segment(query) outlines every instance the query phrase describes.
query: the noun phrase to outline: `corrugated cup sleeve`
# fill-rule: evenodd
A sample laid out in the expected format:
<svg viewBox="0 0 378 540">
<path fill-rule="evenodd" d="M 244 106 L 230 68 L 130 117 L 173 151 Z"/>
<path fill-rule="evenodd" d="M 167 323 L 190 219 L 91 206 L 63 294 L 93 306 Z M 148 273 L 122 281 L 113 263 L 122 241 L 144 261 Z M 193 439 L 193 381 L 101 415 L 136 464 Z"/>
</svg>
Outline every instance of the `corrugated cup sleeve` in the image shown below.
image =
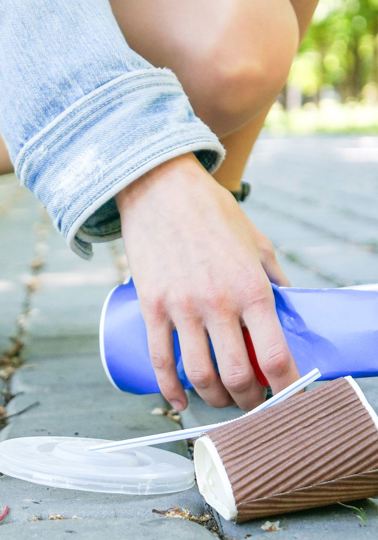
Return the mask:
<svg viewBox="0 0 378 540">
<path fill-rule="evenodd" d="M 215 446 L 230 481 L 237 511 L 236 521 L 241 522 L 255 518 L 269 516 L 341 502 L 354 500 L 378 495 L 378 434 L 376 418 L 369 405 L 365 406 L 362 393 L 352 380 L 340 379 L 322 385 L 314 390 L 299 394 L 278 405 L 211 431 L 208 435 Z"/>
</svg>

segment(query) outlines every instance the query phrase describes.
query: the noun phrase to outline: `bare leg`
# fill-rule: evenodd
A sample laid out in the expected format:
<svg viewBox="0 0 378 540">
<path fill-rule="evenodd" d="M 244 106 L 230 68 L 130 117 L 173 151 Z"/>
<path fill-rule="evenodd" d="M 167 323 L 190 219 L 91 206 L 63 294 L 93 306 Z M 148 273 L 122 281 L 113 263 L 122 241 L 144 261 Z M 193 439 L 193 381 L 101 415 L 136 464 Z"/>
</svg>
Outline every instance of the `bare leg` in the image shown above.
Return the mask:
<svg viewBox="0 0 378 540">
<path fill-rule="evenodd" d="M 113 10 L 121 27 L 131 46 L 155 65 L 172 69 L 180 80 L 196 112 L 214 131 L 221 139 L 227 151 L 227 158 L 214 177 L 225 187 L 232 190 L 238 190 L 246 162 L 261 129 L 269 109 L 285 82 L 299 42 L 311 18 L 317 0 L 227 0 L 209 0 L 205 3 L 198 0 L 182 0 L 178 3 L 171 0 L 111 0 Z"/>
<path fill-rule="evenodd" d="M 222 142 L 227 151 L 227 158 L 223 163 L 214 176 L 223 186 L 232 191 L 236 191 L 240 189 L 240 183 L 247 161 L 255 143 L 264 124 L 267 115 L 271 107 L 270 103 L 266 108 L 241 129 L 223 138 Z M 301 41 L 309 25 L 318 0 L 291 0 L 297 18 L 299 30 L 299 36 Z"/>
<path fill-rule="evenodd" d="M 0 175 L 12 172 L 13 168 L 12 164 L 9 158 L 8 152 L 5 145 L 3 141 L 0 136 Z"/>
<path fill-rule="evenodd" d="M 222 142 L 227 152 L 227 157 L 214 175 L 216 179 L 222 186 L 231 191 L 236 192 L 240 189 L 241 181 L 247 161 L 255 143 L 264 124 L 267 115 L 270 109 L 270 105 L 263 110 L 252 120 L 239 130 L 223 138 Z"/>
</svg>

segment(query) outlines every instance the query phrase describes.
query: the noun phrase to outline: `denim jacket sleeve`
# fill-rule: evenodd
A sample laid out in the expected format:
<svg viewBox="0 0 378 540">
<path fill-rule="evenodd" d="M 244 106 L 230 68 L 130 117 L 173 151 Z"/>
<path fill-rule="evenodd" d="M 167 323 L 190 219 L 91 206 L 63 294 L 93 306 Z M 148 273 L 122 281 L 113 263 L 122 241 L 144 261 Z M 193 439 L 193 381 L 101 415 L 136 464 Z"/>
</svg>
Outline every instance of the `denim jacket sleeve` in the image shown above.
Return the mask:
<svg viewBox="0 0 378 540">
<path fill-rule="evenodd" d="M 116 23 L 107 0 L 0 0 L 0 130 L 5 140 L 18 177 L 39 199 L 46 208 L 56 226 L 76 253 L 87 258 L 91 256 L 93 244 L 120 236 L 120 220 L 113 196 L 123 188 L 159 164 L 184 153 L 193 152 L 211 173 L 218 167 L 224 155 L 224 150 L 217 138 L 194 113 L 180 83 L 172 71 L 154 67 L 129 47 Z"/>
</svg>

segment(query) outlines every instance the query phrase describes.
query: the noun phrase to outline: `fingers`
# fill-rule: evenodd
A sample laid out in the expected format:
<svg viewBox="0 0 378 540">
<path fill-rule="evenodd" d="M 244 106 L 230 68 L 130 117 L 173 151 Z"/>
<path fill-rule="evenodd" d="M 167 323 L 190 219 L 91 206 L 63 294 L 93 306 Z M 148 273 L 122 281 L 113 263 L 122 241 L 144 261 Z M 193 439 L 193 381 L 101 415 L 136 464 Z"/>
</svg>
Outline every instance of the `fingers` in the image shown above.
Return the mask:
<svg viewBox="0 0 378 540">
<path fill-rule="evenodd" d="M 248 357 L 239 319 L 237 316 L 232 316 L 226 320 L 212 318 L 207 325 L 214 349 L 222 382 L 229 393 L 237 405 L 244 410 L 249 410 L 256 406 L 264 400 L 265 392 L 264 388 L 259 384 Z"/>
<path fill-rule="evenodd" d="M 171 404 L 173 408 L 180 411 L 186 408 L 187 404 L 187 398 L 184 390 L 178 378 L 173 353 L 173 345 L 172 326 L 168 319 L 145 317 L 147 331 L 148 343 L 151 361 L 153 366 L 159 387 L 166 400 Z"/>
<path fill-rule="evenodd" d="M 270 281 L 280 286 L 290 286 L 290 283 L 287 277 L 283 271 L 277 260 L 274 245 L 252 222 L 249 222 L 249 226 L 253 237 L 257 247 L 261 263 Z"/>
<path fill-rule="evenodd" d="M 274 253 L 273 253 L 271 257 L 266 260 L 262 260 L 262 265 L 268 277 L 271 282 L 277 285 L 287 287 L 291 285 L 288 279 L 279 264 Z"/>
<path fill-rule="evenodd" d="M 232 399 L 224 387 L 211 359 L 207 334 L 203 326 L 199 320 L 191 319 L 176 323 L 185 372 L 191 382 L 199 395 L 210 405 L 217 407 L 224 407 L 232 404 Z"/>
<path fill-rule="evenodd" d="M 295 363 L 288 348 L 283 332 L 276 313 L 272 291 L 268 282 L 249 292 L 249 306 L 244 310 L 243 319 L 249 331 L 252 338 L 257 358 L 261 369 L 268 380 L 275 394 L 299 378 L 299 374 Z"/>
</svg>

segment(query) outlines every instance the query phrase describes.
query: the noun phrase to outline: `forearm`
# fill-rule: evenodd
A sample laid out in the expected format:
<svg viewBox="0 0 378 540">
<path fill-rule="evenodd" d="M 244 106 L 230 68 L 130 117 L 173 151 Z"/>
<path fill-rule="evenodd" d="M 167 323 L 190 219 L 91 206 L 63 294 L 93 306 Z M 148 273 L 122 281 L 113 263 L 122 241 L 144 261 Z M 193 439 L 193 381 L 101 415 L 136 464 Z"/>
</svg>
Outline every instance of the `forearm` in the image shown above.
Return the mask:
<svg viewBox="0 0 378 540">
<path fill-rule="evenodd" d="M 118 27 L 106 0 L 80 0 L 68 3 L 62 0 L 6 0 L 0 6 L 0 48 L 2 59 L 0 75 L 0 131 L 5 139 L 17 176 L 45 205 L 55 224 L 75 251 L 85 256 L 90 256 L 90 243 L 120 235 L 119 216 L 113 197 L 125 186 L 164 161 L 188 152 L 195 152 L 209 170 L 215 169 L 221 158 L 223 150 L 216 137 L 194 114 L 178 80 L 170 70 L 155 68 L 129 48 Z"/>
</svg>

